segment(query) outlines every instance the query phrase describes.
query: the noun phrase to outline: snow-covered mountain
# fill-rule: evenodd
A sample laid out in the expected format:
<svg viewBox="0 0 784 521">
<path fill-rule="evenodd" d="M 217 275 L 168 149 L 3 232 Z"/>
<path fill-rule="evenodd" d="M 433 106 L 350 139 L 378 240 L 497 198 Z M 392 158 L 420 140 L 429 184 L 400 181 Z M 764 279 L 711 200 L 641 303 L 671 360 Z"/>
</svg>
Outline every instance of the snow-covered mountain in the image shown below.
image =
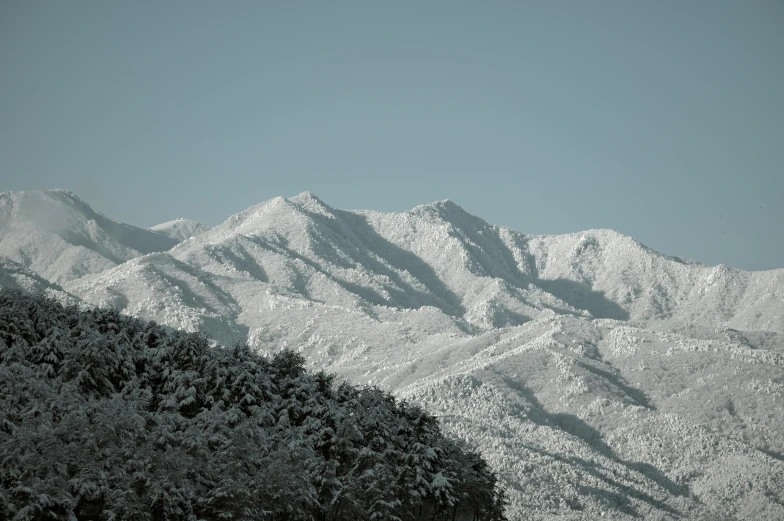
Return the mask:
<svg viewBox="0 0 784 521">
<path fill-rule="evenodd" d="M 159 224 L 150 228 L 150 230 L 180 242 L 200 234 L 210 229 L 210 226 L 200 222 L 182 218 Z"/>
<path fill-rule="evenodd" d="M 48 280 L 60 284 L 88 274 L 97 273 L 140 255 L 170 249 L 177 241 L 156 233 L 114 221 L 98 213 L 73 193 L 61 190 L 9 192 L 0 193 L 0 255 L 29 268 Z"/>
<path fill-rule="evenodd" d="M 230 318 L 253 335 L 262 325 L 280 322 L 276 309 L 321 307 L 355 314 L 373 323 L 401 324 L 403 314 L 429 315 L 440 324 L 424 333 L 475 334 L 557 315 L 615 319 L 640 324 L 665 322 L 673 325 L 698 323 L 706 326 L 784 332 L 784 270 L 745 272 L 721 266 L 709 267 L 658 254 L 632 239 L 606 229 L 559 236 L 529 236 L 481 221 L 448 200 L 419 207 L 405 213 L 347 212 L 331 208 L 307 192 L 291 199 L 276 198 L 239 213 L 222 224 L 161 254 L 138 259 L 67 285 L 71 291 L 96 304 L 118 305 L 117 297 L 131 293 L 138 296 L 126 303 L 142 314 L 141 301 L 164 302 L 169 312 L 191 317 L 215 312 Z M 233 312 L 206 301 L 227 302 L 230 294 Z M 337 317 L 326 316 L 322 320 L 331 331 Z M 245 333 L 222 341 L 245 340 Z M 315 314 L 305 309 L 303 317 Z M 295 340 L 284 335 L 280 341 Z"/>
<path fill-rule="evenodd" d="M 532 236 L 489 224 L 446 200 L 401 213 L 335 210 L 308 192 L 292 198 L 276 198 L 245 210 L 212 229 L 193 233 L 167 251 L 137 250 L 128 260 L 62 283 L 66 291 L 89 303 L 112 307 L 179 328 L 205 331 L 223 343 L 246 342 L 260 350 L 298 349 L 313 366 L 336 372 L 358 383 L 374 383 L 426 404 L 439 415 L 448 432 L 479 447 L 497 468 L 511 495 L 510 519 L 595 519 L 603 514 L 612 518 L 776 519 L 784 517 L 784 270 L 746 272 L 721 266 L 710 267 L 665 256 L 609 229 L 555 236 Z M 51 281 L 59 281 L 36 268 L 41 265 L 58 275 L 58 259 L 23 263 Z M 163 229 L 191 230 L 184 224 Z"/>
<path fill-rule="evenodd" d="M 6 288 L 16 290 L 20 290 L 28 293 L 41 294 L 59 301 L 65 305 L 70 305 L 79 304 L 80 300 L 64 291 L 61 287 L 47 280 L 21 265 L 5 257 L 0 257 L 0 288 Z"/>
</svg>

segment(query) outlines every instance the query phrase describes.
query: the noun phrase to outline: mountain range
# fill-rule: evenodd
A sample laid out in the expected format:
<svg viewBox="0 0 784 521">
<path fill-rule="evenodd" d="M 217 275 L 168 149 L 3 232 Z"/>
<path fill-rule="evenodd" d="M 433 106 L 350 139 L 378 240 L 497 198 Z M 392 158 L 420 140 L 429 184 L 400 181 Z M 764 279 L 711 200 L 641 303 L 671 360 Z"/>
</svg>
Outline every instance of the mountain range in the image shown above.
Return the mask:
<svg viewBox="0 0 784 521">
<path fill-rule="evenodd" d="M 701 264 L 661 254 L 612 230 L 590 230 L 574 234 L 533 236 L 488 223 L 446 200 L 399 213 L 337 210 L 307 192 L 291 198 L 278 197 L 244 210 L 214 228 L 184 218 L 144 230 L 102 216 L 72 192 L 55 190 L 0 193 L 0 286 L 43 292 L 70 303 L 108 307 L 184 330 L 205 332 L 222 346 L 243 342 L 264 353 L 289 348 L 299 351 L 312 367 L 334 372 L 353 382 L 377 385 L 423 405 L 440 418 L 446 432 L 480 450 L 497 471 L 510 497 L 509 519 L 784 519 L 784 269 L 754 272 Z"/>
</svg>

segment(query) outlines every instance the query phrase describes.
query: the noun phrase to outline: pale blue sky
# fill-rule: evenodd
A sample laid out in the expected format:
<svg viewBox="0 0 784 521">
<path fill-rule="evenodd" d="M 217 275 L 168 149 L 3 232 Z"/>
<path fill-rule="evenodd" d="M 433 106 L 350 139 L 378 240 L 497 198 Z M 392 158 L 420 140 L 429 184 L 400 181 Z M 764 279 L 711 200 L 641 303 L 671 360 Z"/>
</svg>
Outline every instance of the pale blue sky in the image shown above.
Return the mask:
<svg viewBox="0 0 784 521">
<path fill-rule="evenodd" d="M 750 269 L 784 268 L 784 2 L 772 1 L 450 1 L 341 2 L 265 1 L 44 1 L 0 0 L 0 191 L 46 188 L 70 189 L 111 217 L 144 227 L 183 216 L 214 224 L 261 200 L 311 191 L 336 208 L 400 211 L 447 197 L 483 219 L 528 233 L 565 233 L 591 228 L 613 228 L 667 254 Z"/>
</svg>

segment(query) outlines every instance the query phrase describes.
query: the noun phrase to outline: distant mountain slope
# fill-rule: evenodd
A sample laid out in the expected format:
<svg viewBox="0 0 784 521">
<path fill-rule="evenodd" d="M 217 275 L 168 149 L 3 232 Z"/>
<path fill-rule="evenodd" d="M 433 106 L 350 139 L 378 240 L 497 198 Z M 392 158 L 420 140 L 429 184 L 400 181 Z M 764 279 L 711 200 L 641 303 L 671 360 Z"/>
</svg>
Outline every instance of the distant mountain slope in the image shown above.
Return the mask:
<svg viewBox="0 0 784 521">
<path fill-rule="evenodd" d="M 710 267 L 665 256 L 646 247 L 634 240 L 609 230 L 593 230 L 576 234 L 533 237 L 529 242 L 529 250 L 535 259 L 537 270 L 545 288 L 592 312 L 597 317 L 623 319 L 627 317 L 636 321 L 667 320 L 751 330 L 764 330 L 784 332 L 784 269 L 750 272 L 719 266 Z"/>
<path fill-rule="evenodd" d="M 654 320 L 683 320 L 748 329 L 784 331 L 784 270 L 745 272 L 721 266 L 713 267 L 687 263 L 651 250 L 630 238 L 609 230 L 590 230 L 582 233 L 552 236 L 528 236 L 503 227 L 493 226 L 465 212 L 453 203 L 448 201 L 416 208 L 403 214 L 383 214 L 375 212 L 358 212 L 375 232 L 399 248 L 417 254 L 461 300 L 468 311 L 489 307 L 485 324 L 504 325 L 495 316 L 514 310 L 509 300 L 536 302 L 548 293 L 550 301 L 541 303 L 548 308 L 558 301 L 566 305 L 559 312 L 587 314 L 596 318 L 643 321 Z M 486 291 L 496 284 L 491 298 Z M 475 310 L 476 323 L 483 322 Z"/>
<path fill-rule="evenodd" d="M 308 192 L 292 198 L 275 198 L 252 207 L 164 253 L 146 255 L 63 285 L 66 290 L 89 303 L 104 305 L 190 331 L 203 330 L 225 344 L 248 342 L 253 348 L 271 352 L 287 347 L 300 351 L 311 366 L 334 371 L 358 383 L 374 383 L 421 402 L 440 415 L 448 431 L 489 455 L 510 492 L 512 519 L 622 519 L 772 519 L 783 517 L 784 441 L 780 410 L 784 410 L 784 270 L 746 272 L 721 266 L 710 267 L 659 254 L 628 237 L 605 229 L 558 236 L 532 236 L 489 224 L 446 200 L 399 213 L 335 210 Z"/>
<path fill-rule="evenodd" d="M 784 270 L 753 272 L 691 264 L 659 254 L 631 239 L 606 229 L 559 236 L 529 236 L 487 223 L 467 213 L 449 201 L 422 206 L 405 213 L 349 212 L 333 209 L 308 193 L 289 199 L 277 198 L 253 207 L 171 250 L 173 258 L 231 283 L 223 287 L 239 301 L 252 298 L 244 308 L 257 308 L 279 294 L 302 302 L 337 304 L 365 314 L 376 308 L 414 311 L 434 307 L 459 329 L 478 331 L 522 324 L 526 321 L 556 314 L 625 320 L 690 322 L 748 330 L 784 331 Z M 256 319 L 249 316 L 243 322 L 251 329 Z"/>
<path fill-rule="evenodd" d="M 200 269 L 183 263 L 164 252 L 146 255 L 129 261 L 100 274 L 85 277 L 66 285 L 78 289 L 79 294 L 85 301 L 98 306 L 121 310 L 127 314 L 156 321 L 188 332 L 205 331 L 215 338 L 228 341 L 230 345 L 239 341 L 244 341 L 247 336 L 247 327 L 238 326 L 236 320 L 241 311 L 233 297 L 212 280 L 211 276 Z"/>
<path fill-rule="evenodd" d="M 4 257 L 0 257 L 0 288 L 4 288 L 23 291 L 27 293 L 36 294 L 42 294 L 50 298 L 53 298 L 67 305 L 79 304 L 80 300 L 64 291 L 60 286 L 50 282 L 29 270 L 20 264 Z"/>
<path fill-rule="evenodd" d="M 93 273 L 97 273 L 135 257 L 157 251 L 166 251 L 178 242 L 153 232 L 114 221 L 96 212 L 74 194 L 60 190 L 45 191 L 8 192 L 0 193 L 0 254 L 28 268 L 50 281 L 60 284 Z"/>
<path fill-rule="evenodd" d="M 553 317 L 457 343 L 421 357 L 415 363 L 384 371 L 380 380 L 397 389 L 399 395 L 425 405 L 443 421 L 446 432 L 476 444 L 498 470 L 511 498 L 510 519 L 695 519 L 784 519 L 784 420 L 780 412 L 784 406 L 784 354 L 778 337 L 779 353 L 726 341 L 707 340 L 625 326 L 613 320 L 587 320 L 571 317 Z"/>
<path fill-rule="evenodd" d="M 209 230 L 211 227 L 203 223 L 187 219 L 181 218 L 173 221 L 165 222 L 149 228 L 152 231 L 180 242 L 196 236 Z"/>
</svg>

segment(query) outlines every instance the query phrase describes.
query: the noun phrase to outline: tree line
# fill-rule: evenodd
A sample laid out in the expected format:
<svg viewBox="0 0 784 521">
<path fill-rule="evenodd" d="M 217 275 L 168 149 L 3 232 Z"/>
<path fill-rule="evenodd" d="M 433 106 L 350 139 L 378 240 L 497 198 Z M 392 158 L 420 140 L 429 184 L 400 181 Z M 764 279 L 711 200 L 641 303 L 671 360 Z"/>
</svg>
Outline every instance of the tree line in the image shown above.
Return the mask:
<svg viewBox="0 0 784 521">
<path fill-rule="evenodd" d="M 323 372 L 307 371 L 302 356 L 287 349 L 265 357 L 246 346 L 214 347 L 205 335 L 181 332 L 104 309 L 83 310 L 40 296 L 2 289 L 0 293 L 0 520 L 143 520 L 156 521 L 267 520 L 271 521 L 504 520 L 505 496 L 483 457 L 441 434 L 437 419 L 412 403 L 401 401 L 377 387 L 356 387 Z"/>
</svg>

